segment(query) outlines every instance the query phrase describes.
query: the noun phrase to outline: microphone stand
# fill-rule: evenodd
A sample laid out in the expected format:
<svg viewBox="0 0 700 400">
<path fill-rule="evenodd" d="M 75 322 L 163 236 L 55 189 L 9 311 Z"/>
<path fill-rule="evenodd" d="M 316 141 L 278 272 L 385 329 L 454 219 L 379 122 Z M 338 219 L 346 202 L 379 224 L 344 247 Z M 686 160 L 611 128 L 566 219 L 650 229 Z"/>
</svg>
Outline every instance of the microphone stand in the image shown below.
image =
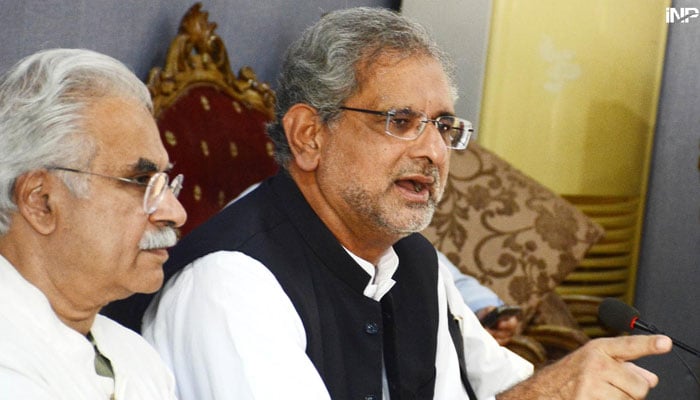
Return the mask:
<svg viewBox="0 0 700 400">
<path fill-rule="evenodd" d="M 644 331 L 648 333 L 657 334 L 666 334 L 651 324 L 648 324 L 641 320 L 637 317 L 634 318 L 631 324 L 634 328 Z M 671 338 L 674 345 L 700 358 L 700 351 L 686 344 L 675 338 Z"/>
<path fill-rule="evenodd" d="M 640 320 L 638 316 L 631 321 L 630 327 L 653 334 L 665 334 L 652 324 L 648 324 Z M 700 357 L 700 352 L 688 345 L 674 338 L 671 338 L 673 345 L 678 347 L 696 356 Z M 672 348 L 672 352 L 681 362 L 685 367 L 697 384 L 700 385 L 700 380 L 696 374 L 694 373 L 692 369 L 679 353 L 675 351 L 675 348 Z"/>
</svg>

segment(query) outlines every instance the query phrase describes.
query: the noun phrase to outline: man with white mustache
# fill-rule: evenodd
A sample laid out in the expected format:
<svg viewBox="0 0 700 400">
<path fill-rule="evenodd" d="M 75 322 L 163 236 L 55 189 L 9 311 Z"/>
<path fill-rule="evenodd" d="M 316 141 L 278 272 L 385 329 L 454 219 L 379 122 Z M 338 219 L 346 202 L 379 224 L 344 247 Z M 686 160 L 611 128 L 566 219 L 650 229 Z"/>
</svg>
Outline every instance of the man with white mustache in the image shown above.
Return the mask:
<svg viewBox="0 0 700 400">
<path fill-rule="evenodd" d="M 170 180 L 166 172 L 171 166 L 151 113 L 152 105 L 147 87 L 118 60 L 87 50 L 56 49 L 39 52 L 20 61 L 0 79 L 0 398 L 85 400 L 106 399 L 175 399 L 174 379 L 155 351 L 136 333 L 97 313 L 110 302 L 139 293 L 152 293 L 161 287 L 163 279 L 162 265 L 168 258 L 168 248 L 176 244 L 175 229 L 186 221 L 186 213 L 176 198 L 182 183 L 182 175 Z"/>
<path fill-rule="evenodd" d="M 139 243 L 139 248 L 142 250 L 167 249 L 173 246 L 177 243 L 177 234 L 172 226 L 164 226 L 166 227 L 151 231 L 146 231 Z"/>
</svg>

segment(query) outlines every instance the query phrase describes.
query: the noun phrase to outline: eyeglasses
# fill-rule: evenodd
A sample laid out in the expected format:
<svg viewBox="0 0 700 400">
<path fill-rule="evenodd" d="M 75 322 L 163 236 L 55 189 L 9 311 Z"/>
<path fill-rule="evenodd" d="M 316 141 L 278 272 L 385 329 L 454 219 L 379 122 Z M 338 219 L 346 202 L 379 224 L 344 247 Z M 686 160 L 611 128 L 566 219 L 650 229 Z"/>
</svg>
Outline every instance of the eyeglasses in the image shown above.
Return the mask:
<svg viewBox="0 0 700 400">
<path fill-rule="evenodd" d="M 385 133 L 388 135 L 403 140 L 415 140 L 423 133 L 427 124 L 430 123 L 435 126 L 445 142 L 446 146 L 452 149 L 461 150 L 466 149 L 469 139 L 473 131 L 472 123 L 466 120 L 451 115 L 440 116 L 435 119 L 429 119 L 425 113 L 407 109 L 382 111 L 372 110 L 341 106 L 339 109 L 383 116 L 386 116 Z"/>
<path fill-rule="evenodd" d="M 184 177 L 182 174 L 178 174 L 171 182 L 169 176 L 164 172 L 158 172 L 150 176 L 145 176 L 133 179 L 127 178 L 110 176 L 76 169 L 61 167 L 50 167 L 49 170 L 57 170 L 92 175 L 117 180 L 123 182 L 146 187 L 143 200 L 143 208 L 145 213 L 149 215 L 154 213 L 157 209 L 163 198 L 168 187 L 170 188 L 176 198 L 182 189 Z M 143 181 L 143 178 L 148 178 L 148 181 Z"/>
</svg>

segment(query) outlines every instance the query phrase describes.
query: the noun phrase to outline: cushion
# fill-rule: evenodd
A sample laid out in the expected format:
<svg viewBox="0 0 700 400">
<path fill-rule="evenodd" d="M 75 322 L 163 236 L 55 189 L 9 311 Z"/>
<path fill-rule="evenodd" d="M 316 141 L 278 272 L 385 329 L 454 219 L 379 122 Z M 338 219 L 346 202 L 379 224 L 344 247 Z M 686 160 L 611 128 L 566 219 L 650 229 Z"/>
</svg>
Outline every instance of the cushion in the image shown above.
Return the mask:
<svg viewBox="0 0 700 400">
<path fill-rule="evenodd" d="M 452 153 L 448 180 L 443 198 L 439 204 L 431 224 L 423 233 L 439 249 L 463 272 L 477 278 L 480 282 L 494 290 L 506 303 L 521 305 L 524 309 L 524 319 L 529 320 L 541 300 L 551 292 L 579 263 L 591 246 L 601 238 L 604 230 L 567 201 L 513 167 L 505 161 L 473 141 L 466 150 Z"/>
</svg>

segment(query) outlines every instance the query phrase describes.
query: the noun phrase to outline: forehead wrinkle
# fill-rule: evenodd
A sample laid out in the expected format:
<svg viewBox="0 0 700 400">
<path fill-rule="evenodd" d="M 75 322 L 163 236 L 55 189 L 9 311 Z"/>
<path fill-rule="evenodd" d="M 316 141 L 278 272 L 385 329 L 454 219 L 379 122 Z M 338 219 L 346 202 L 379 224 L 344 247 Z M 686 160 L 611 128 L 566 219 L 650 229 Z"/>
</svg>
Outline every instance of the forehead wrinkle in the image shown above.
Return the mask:
<svg viewBox="0 0 700 400">
<path fill-rule="evenodd" d="M 442 116 L 456 116 L 453 105 L 443 105 L 436 111 L 428 113 L 426 109 L 412 105 L 412 102 L 407 102 L 403 99 L 399 100 L 394 99 L 389 93 L 382 93 L 375 96 L 369 97 L 368 101 L 363 102 L 371 105 L 374 109 L 382 111 L 394 110 L 395 111 L 405 111 L 423 113 L 432 119 Z"/>
</svg>

